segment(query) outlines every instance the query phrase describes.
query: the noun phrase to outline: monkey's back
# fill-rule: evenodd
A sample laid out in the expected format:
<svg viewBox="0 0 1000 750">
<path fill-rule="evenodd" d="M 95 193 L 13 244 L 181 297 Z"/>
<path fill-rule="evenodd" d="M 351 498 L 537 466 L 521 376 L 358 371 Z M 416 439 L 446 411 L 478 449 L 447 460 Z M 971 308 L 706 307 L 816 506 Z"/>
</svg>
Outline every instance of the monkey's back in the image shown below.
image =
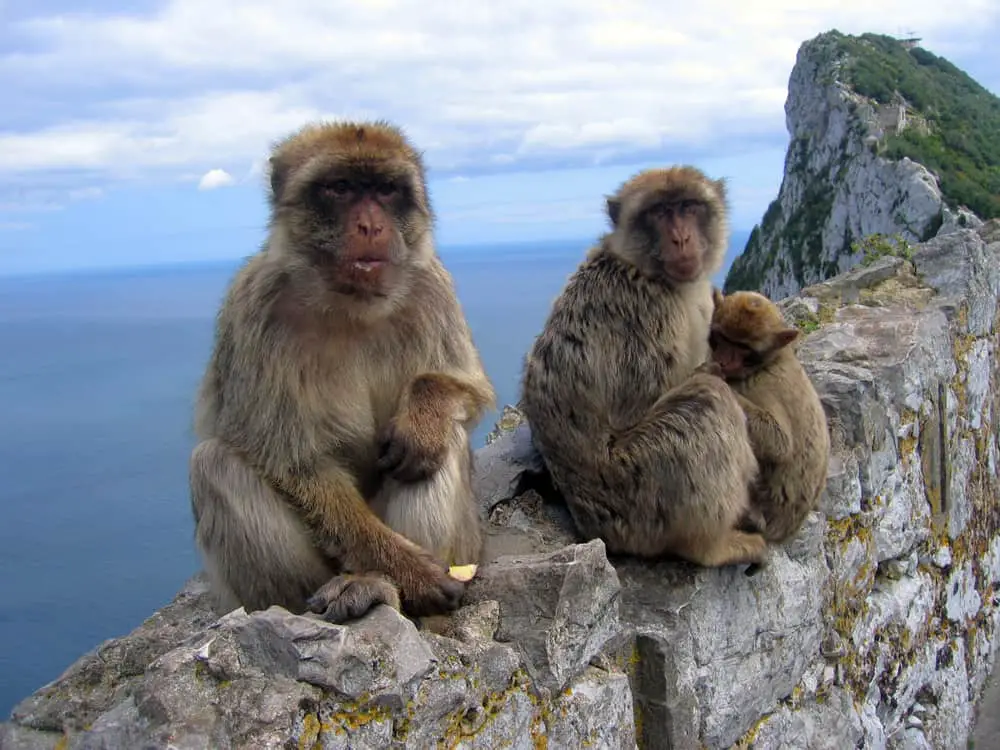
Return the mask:
<svg viewBox="0 0 1000 750">
<path fill-rule="evenodd" d="M 551 453 L 584 456 L 594 451 L 604 451 L 611 435 L 623 433 L 638 424 L 662 395 L 686 378 L 706 357 L 712 291 L 708 283 L 685 292 L 699 298 L 700 306 L 691 304 L 676 291 L 646 277 L 602 246 L 594 249 L 588 258 L 579 266 L 553 304 L 547 320 L 526 358 L 522 384 L 522 404 L 537 442 Z"/>
<path fill-rule="evenodd" d="M 810 378 L 795 355 L 790 350 L 767 369 L 733 386 L 735 390 L 769 413 L 788 429 L 792 439 L 790 456 L 782 463 L 762 462 L 758 488 L 764 503 L 775 510 L 773 517 L 768 519 L 767 537 L 773 541 L 786 539 L 797 531 L 808 512 L 816 507 L 826 483 L 830 448 L 828 426 L 824 409 Z"/>
</svg>

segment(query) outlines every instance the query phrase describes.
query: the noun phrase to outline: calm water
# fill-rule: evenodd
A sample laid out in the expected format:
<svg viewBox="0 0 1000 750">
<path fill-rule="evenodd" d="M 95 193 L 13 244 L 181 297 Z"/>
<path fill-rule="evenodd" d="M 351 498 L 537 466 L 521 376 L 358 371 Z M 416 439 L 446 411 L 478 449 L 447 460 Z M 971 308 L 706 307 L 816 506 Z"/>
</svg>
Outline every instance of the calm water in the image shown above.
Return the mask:
<svg viewBox="0 0 1000 750">
<path fill-rule="evenodd" d="M 191 417 L 194 392 L 210 348 L 215 311 L 236 264 L 165 270 L 0 279 L 0 500 L 4 521 L 0 528 L 0 717 L 5 717 L 17 701 L 60 674 L 75 659 L 107 638 L 125 634 L 167 601 L 199 567 L 193 544 L 187 485 L 187 457 L 192 446 Z M 582 256 L 587 243 L 580 241 L 443 252 L 501 404 L 515 402 L 522 357 L 544 320 L 550 304 Z M 496 414 L 484 420 L 475 437 L 480 445 Z M 734 237 L 734 248 L 741 248 L 746 236 Z"/>
</svg>

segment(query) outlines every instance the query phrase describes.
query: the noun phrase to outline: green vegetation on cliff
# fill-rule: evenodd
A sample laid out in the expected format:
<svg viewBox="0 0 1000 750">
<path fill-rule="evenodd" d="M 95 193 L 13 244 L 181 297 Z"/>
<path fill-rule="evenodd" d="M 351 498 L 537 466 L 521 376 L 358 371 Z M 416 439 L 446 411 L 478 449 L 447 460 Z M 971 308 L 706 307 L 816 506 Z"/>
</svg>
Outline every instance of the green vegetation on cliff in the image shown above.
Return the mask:
<svg viewBox="0 0 1000 750">
<path fill-rule="evenodd" d="M 888 36 L 866 34 L 859 37 L 842 36 L 837 40 L 839 49 L 847 57 L 841 79 L 857 92 L 882 104 L 891 103 L 896 92 L 903 97 L 915 113 L 927 120 L 929 131 L 909 128 L 887 138 L 882 156 L 895 160 L 906 156 L 937 173 L 944 198 L 952 206 L 963 204 L 984 219 L 1000 217 L 1000 100 L 947 60 L 918 47 L 908 50 L 899 42 Z"/>
<path fill-rule="evenodd" d="M 901 96 L 907 106 L 908 125 L 899 133 L 888 131 L 875 147 L 881 157 L 896 161 L 906 156 L 936 173 L 945 202 L 953 208 L 963 204 L 984 219 L 1000 217 L 1000 100 L 947 60 L 918 47 L 909 48 L 892 37 L 870 34 L 853 37 L 832 30 L 805 43 L 804 50 L 819 66 L 819 85 L 829 85 L 835 78 L 878 105 L 897 104 Z M 723 285 L 726 293 L 740 289 L 760 289 L 769 270 L 776 268 L 803 283 L 805 270 L 824 278 L 838 272 L 835 260 L 822 267 L 822 231 L 833 204 L 837 181 L 846 173 L 847 161 L 842 161 L 836 180 L 822 178 L 807 179 L 801 199 L 786 216 L 778 200 L 771 202 L 759 226 L 754 227 L 742 254 L 736 258 Z M 797 137 L 790 143 L 786 159 L 786 175 L 804 176 L 812 143 L 809 137 Z M 940 225 L 940 217 L 921 230 L 929 239 Z M 863 135 L 865 126 L 860 116 L 850 124 L 856 135 Z M 845 254 L 860 239 L 846 234 L 843 246 Z"/>
</svg>

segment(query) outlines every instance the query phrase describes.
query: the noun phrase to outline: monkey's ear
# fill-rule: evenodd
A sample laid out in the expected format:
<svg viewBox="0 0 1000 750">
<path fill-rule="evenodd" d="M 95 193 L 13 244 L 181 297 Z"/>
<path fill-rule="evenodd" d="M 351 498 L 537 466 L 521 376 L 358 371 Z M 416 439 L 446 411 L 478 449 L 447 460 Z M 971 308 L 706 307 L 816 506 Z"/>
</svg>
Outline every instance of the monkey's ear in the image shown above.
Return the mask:
<svg viewBox="0 0 1000 750">
<path fill-rule="evenodd" d="M 721 290 L 717 287 L 713 286 L 712 289 L 713 303 L 715 307 L 719 307 L 722 303 L 724 299 L 724 296 Z"/>
<path fill-rule="evenodd" d="M 606 197 L 606 210 L 612 226 L 613 228 L 617 228 L 619 223 L 621 208 L 621 200 L 615 197 Z"/>
<path fill-rule="evenodd" d="M 280 199 L 287 178 L 288 170 L 287 165 L 276 156 L 272 155 L 269 159 L 270 177 L 270 183 L 273 197 L 276 200 Z"/>
<path fill-rule="evenodd" d="M 794 342 L 800 336 L 800 331 L 796 328 L 782 328 L 773 334 L 771 347 L 772 351 L 776 351 Z"/>
</svg>

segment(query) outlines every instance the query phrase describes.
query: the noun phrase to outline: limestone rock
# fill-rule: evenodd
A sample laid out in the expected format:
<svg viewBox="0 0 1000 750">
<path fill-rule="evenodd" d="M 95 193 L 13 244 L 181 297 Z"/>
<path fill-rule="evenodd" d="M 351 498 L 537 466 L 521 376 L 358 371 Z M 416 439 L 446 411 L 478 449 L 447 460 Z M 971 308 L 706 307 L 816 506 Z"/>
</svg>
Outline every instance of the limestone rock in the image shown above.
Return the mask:
<svg viewBox="0 0 1000 750">
<path fill-rule="evenodd" d="M 925 166 L 905 157 L 894 161 L 885 155 L 886 136 L 908 127 L 923 127 L 921 117 L 891 117 L 905 102 L 881 104 L 856 92 L 841 72 L 850 66 L 849 56 L 839 44 L 841 34 L 828 31 L 802 44 L 790 76 L 785 106 L 786 124 L 790 138 L 780 190 L 727 277 L 726 288 L 754 288 L 774 299 L 783 299 L 809 285 L 859 266 L 865 253 L 853 249 L 851 244 L 877 234 L 916 243 L 934 236 L 981 228 L 983 222 L 966 208 L 949 209 L 935 175 Z"/>
<path fill-rule="evenodd" d="M 604 543 L 598 539 L 584 544 L 574 545 L 549 553 L 519 556 L 504 556 L 484 568 L 468 587 L 465 602 L 494 600 L 500 603 L 500 624 L 497 634 L 498 640 L 513 642 L 523 651 L 527 668 L 537 685 L 554 693 L 563 689 L 619 630 L 618 601 L 620 586 L 618 574 L 605 555 Z"/>
</svg>

